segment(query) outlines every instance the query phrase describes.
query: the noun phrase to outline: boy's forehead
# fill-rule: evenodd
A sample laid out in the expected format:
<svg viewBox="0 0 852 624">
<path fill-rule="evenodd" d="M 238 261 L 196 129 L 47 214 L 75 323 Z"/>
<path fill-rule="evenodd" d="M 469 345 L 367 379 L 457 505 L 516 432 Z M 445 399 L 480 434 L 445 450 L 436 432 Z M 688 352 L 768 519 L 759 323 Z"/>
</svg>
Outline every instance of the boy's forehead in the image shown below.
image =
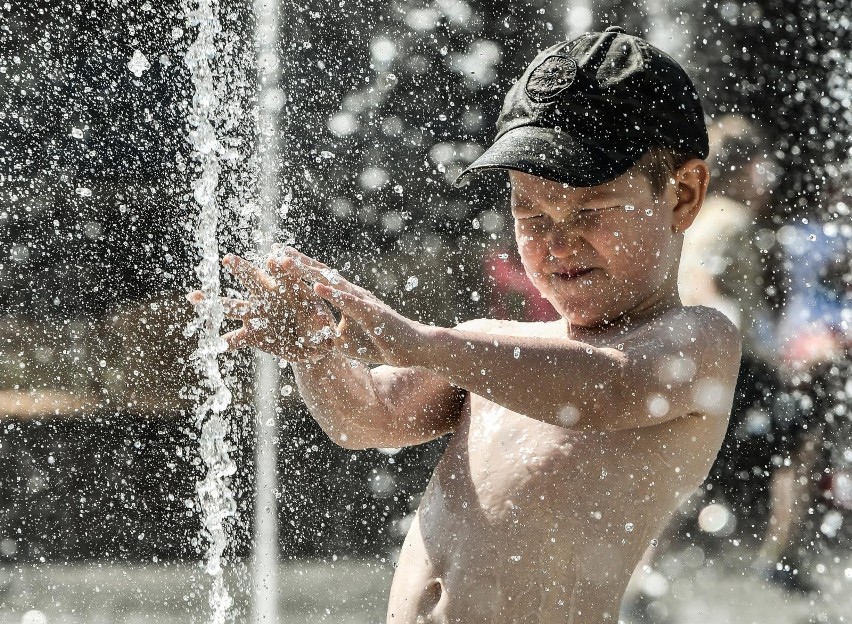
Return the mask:
<svg viewBox="0 0 852 624">
<path fill-rule="evenodd" d="M 643 181 L 647 182 L 644 176 L 632 169 L 626 173 L 611 180 L 595 186 L 585 187 L 575 187 L 535 175 L 513 170 L 509 171 L 512 191 L 513 195 L 528 196 L 532 198 L 551 199 L 563 199 L 569 197 L 578 201 L 589 201 L 617 196 L 627 198 L 644 193 L 646 184 L 642 184 Z"/>
</svg>

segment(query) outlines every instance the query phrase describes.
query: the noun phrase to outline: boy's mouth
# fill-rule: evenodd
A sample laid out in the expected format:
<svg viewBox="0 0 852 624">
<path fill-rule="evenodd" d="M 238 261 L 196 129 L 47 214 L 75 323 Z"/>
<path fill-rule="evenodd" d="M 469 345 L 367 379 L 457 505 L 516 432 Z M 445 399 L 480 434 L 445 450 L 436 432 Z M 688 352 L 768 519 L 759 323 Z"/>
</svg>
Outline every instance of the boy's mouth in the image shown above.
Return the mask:
<svg viewBox="0 0 852 624">
<path fill-rule="evenodd" d="M 569 269 L 553 272 L 552 275 L 561 280 L 574 280 L 586 276 L 594 270 L 593 268 L 575 268 L 573 269 Z"/>
</svg>

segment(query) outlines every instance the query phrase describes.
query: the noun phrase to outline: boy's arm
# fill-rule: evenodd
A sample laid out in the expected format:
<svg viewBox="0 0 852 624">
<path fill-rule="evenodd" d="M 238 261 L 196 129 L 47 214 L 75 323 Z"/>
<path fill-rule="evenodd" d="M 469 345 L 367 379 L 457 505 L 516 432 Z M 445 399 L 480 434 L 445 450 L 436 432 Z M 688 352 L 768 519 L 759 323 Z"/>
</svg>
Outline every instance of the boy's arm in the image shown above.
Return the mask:
<svg viewBox="0 0 852 624">
<path fill-rule="evenodd" d="M 454 430 L 462 410 L 465 397 L 465 391 L 453 386 L 444 378 L 424 369 L 381 366 L 371 369 L 366 365 L 333 352 L 318 363 L 292 363 L 295 377 L 303 399 L 314 418 L 330 438 L 341 446 L 352 449 L 375 448 L 393 448 L 419 444 L 439 437 Z"/>
<path fill-rule="evenodd" d="M 291 361 L 301 393 L 313 416 L 331 439 L 348 448 L 397 447 L 416 444 L 436 438 L 453 430 L 462 410 L 465 393 L 440 376 L 423 369 L 383 366 L 372 369 L 334 349 L 330 340 L 337 323 L 325 305 L 299 277 L 290 264 L 273 255 L 265 261 L 268 272 L 237 256 L 229 255 L 222 261 L 247 289 L 250 299 L 219 298 L 226 315 L 242 321 L 241 327 L 222 336 L 231 348 L 253 346 Z M 195 305 L 205 304 L 204 293 L 195 290 L 187 298 Z M 365 344 L 363 336 L 351 331 L 346 334 Z M 327 267 L 304 257 L 320 270 L 327 271 Z"/>
<path fill-rule="evenodd" d="M 699 312 L 681 311 L 673 312 L 615 346 L 601 348 L 573 340 L 489 335 L 464 331 L 430 328 L 420 353 L 421 365 L 447 377 L 451 382 L 514 411 L 548 423 L 575 428 L 599 430 L 617 430 L 654 425 L 687 415 L 728 418 L 740 357 L 739 334 L 727 319 L 711 310 L 705 309 Z"/>
<path fill-rule="evenodd" d="M 370 294 L 338 277 L 333 283 L 309 268 L 304 274 L 314 279 L 314 290 L 370 335 L 372 350 L 387 362 L 401 366 L 426 368 L 458 386 L 516 412 L 552 424 L 581 429 L 614 430 L 651 426 L 688 415 L 726 419 L 729 415 L 740 357 L 740 333 L 722 314 L 708 308 L 677 308 L 625 335 L 624 342 L 608 347 L 598 347 L 568 338 L 551 338 L 503 336 L 466 330 L 429 327 L 403 317 Z M 346 350 L 347 337 L 337 338 L 338 347 Z"/>
</svg>

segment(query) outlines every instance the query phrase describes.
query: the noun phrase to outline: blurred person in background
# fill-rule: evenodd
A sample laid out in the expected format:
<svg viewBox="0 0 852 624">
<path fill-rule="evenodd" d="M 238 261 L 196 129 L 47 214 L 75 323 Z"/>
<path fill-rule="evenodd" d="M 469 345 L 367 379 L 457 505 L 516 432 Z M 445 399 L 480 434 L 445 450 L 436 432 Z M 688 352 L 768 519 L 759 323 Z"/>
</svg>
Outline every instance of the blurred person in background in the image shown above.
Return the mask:
<svg viewBox="0 0 852 624">
<path fill-rule="evenodd" d="M 841 360 L 848 345 L 849 273 L 849 232 L 840 227 L 803 222 L 775 229 L 770 226 L 769 199 L 778 174 L 763 133 L 751 121 L 739 116 L 724 116 L 709 127 L 711 150 L 709 161 L 713 180 L 703 211 L 686 234 L 679 276 L 680 295 L 686 305 L 707 305 L 722 311 L 742 330 L 743 355 L 728 432 L 706 486 L 710 499 L 729 505 L 737 521 L 757 529 L 756 508 L 768 505 L 766 528 L 753 565 L 758 575 L 791 591 L 807 593 L 816 588 L 801 564 L 800 548 L 809 544 L 804 522 L 819 482 L 823 442 L 823 401 L 817 400 L 818 388 L 826 385 L 817 371 L 830 369 L 830 363 Z M 783 291 L 783 299 L 769 296 Z"/>
</svg>

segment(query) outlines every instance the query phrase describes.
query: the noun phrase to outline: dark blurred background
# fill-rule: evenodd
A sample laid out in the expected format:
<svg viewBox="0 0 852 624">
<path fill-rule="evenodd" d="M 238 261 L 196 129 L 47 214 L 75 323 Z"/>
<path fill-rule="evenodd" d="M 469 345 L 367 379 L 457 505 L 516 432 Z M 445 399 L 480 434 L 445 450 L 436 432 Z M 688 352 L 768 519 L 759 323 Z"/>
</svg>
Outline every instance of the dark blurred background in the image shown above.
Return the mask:
<svg viewBox="0 0 852 624">
<path fill-rule="evenodd" d="M 187 139 L 187 101 L 193 96 L 183 56 L 195 35 L 178 2 L 81 1 L 76 3 L 18 2 L 0 7 L 0 527 L 0 561 L 196 558 L 200 552 L 194 488 L 200 473 L 190 395 L 192 341 L 182 333 L 192 314 L 182 295 L 195 284 L 194 207 L 188 190 L 196 171 Z M 513 258 L 505 179 L 493 176 L 458 190 L 450 182 L 488 145 L 505 91 L 538 50 L 583 31 L 618 24 L 646 36 L 689 67 L 710 118 L 733 112 L 762 121 L 781 171 L 764 226 L 774 232 L 808 214 L 834 218 L 849 186 L 842 166 L 850 149 L 849 94 L 836 77 L 848 69 L 851 41 L 845 0 L 766 0 L 713 3 L 669 2 L 423 0 L 282 3 L 282 191 L 292 195 L 282 230 L 294 233 L 299 248 L 338 268 L 414 318 L 444 325 L 489 314 L 545 319 L 553 312 L 522 288 L 504 288 Z M 280 399 L 284 410 L 279 435 L 281 553 L 286 557 L 384 553 L 400 543 L 443 441 L 400 451 L 349 452 L 332 445 L 306 413 L 295 393 Z M 219 16 L 228 32 L 228 67 L 221 72 L 236 110 L 229 132 L 250 143 L 253 137 L 253 21 L 250 4 L 223 1 Z M 250 550 L 253 468 L 250 358 L 242 356 L 226 364 L 236 397 L 231 430 L 240 469 L 234 481 L 241 510 L 236 553 Z M 766 297 L 780 310 L 786 290 L 781 253 L 770 244 L 761 257 Z M 226 216 L 220 226 L 223 250 L 244 251 L 252 244 L 243 220 Z M 240 162 L 231 172 L 232 188 L 240 186 Z M 230 209 L 239 194 L 220 198 Z M 246 178 L 255 165 L 243 162 Z M 282 370 L 282 386 L 293 382 Z"/>
</svg>

